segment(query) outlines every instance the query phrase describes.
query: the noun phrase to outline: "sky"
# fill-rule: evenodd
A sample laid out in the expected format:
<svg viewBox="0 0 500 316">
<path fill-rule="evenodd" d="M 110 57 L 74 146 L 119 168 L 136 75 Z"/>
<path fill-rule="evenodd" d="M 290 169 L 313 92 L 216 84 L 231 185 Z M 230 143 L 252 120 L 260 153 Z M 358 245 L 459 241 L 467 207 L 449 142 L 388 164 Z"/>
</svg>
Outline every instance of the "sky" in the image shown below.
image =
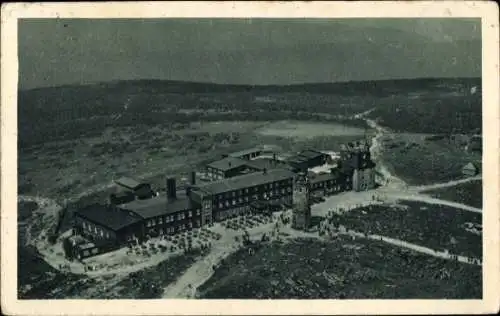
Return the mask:
<svg viewBox="0 0 500 316">
<path fill-rule="evenodd" d="M 158 79 L 254 85 L 307 83 L 429 77 L 479 77 L 481 73 L 481 39 L 480 20 L 447 18 L 425 19 L 171 19 L 30 19 L 20 20 L 18 32 L 19 89 L 134 79 Z"/>
</svg>

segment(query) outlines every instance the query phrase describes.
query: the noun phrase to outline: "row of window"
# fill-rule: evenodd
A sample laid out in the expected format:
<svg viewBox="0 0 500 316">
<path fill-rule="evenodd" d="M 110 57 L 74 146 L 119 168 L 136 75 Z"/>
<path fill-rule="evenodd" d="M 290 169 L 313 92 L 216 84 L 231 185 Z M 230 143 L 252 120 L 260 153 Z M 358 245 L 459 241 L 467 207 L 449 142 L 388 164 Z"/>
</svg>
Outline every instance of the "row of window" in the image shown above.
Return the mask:
<svg viewBox="0 0 500 316">
<path fill-rule="evenodd" d="M 287 187 L 288 192 L 291 192 L 291 184 L 292 186 L 291 180 L 285 180 L 280 182 L 274 182 L 265 184 L 259 187 L 246 188 L 225 193 L 216 195 L 215 198 L 217 200 L 235 198 L 235 197 L 259 192 L 259 189 L 270 190 L 278 190 L 281 188 L 282 191 Z"/>
<path fill-rule="evenodd" d="M 220 200 L 214 205 L 220 209 L 226 207 L 234 206 L 245 203 L 249 203 L 251 200 L 255 201 L 261 199 L 265 200 L 267 199 L 271 199 L 275 197 L 278 197 L 287 193 L 289 193 L 293 190 L 289 187 L 285 190 L 285 189 L 271 191 L 267 193 L 263 193 L 260 197 L 257 193 L 251 196 L 240 197 L 227 200 L 224 201 Z"/>
<path fill-rule="evenodd" d="M 90 255 L 90 254 L 94 254 L 94 255 L 98 253 L 98 249 L 96 248 L 94 248 L 90 250 L 84 250 L 83 253 L 83 257 L 86 257 Z"/>
<path fill-rule="evenodd" d="M 109 232 L 105 231 L 101 228 L 97 226 L 87 222 L 83 221 L 82 224 L 83 229 L 88 232 L 98 237 L 103 238 L 109 239 L 111 237 L 110 236 Z"/>
<path fill-rule="evenodd" d="M 146 222 L 146 227 L 150 227 L 163 224 L 164 222 L 167 223 L 171 223 L 175 221 L 179 221 L 183 220 L 187 218 L 192 218 L 194 213 L 194 212 L 190 210 L 186 212 L 182 212 L 174 215 L 168 215 L 155 218 L 151 219 Z M 201 210 L 196 208 L 195 214 L 200 217 Z"/>
<path fill-rule="evenodd" d="M 335 190 L 340 190 L 342 186 L 337 184 L 338 185 L 333 185 L 333 182 L 327 182 L 329 183 L 323 182 L 318 182 L 320 183 L 315 183 L 310 186 L 314 189 L 318 188 L 322 188 L 326 187 L 333 188 Z"/>
<path fill-rule="evenodd" d="M 191 222 L 186 223 L 188 224 L 182 224 L 178 226 L 174 227 L 170 227 L 164 228 L 166 229 L 160 228 L 159 231 L 160 235 L 167 234 L 171 234 L 177 232 L 183 231 L 187 229 L 192 229 L 193 227 L 193 223 Z M 197 227 L 200 227 L 201 225 L 200 221 L 198 219 L 196 222 Z"/>
</svg>

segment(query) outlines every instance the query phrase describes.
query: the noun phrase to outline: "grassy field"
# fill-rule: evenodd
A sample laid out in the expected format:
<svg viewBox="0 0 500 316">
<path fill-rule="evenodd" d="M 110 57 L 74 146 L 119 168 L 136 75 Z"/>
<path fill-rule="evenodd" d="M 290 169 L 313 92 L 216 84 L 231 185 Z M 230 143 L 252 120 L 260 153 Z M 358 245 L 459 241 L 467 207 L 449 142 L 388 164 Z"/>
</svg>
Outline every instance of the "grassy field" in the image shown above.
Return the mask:
<svg viewBox="0 0 500 316">
<path fill-rule="evenodd" d="M 339 238 L 330 242 L 322 242 L 314 240 L 299 240 L 285 244 L 279 243 L 264 245 L 251 256 L 246 250 L 241 250 L 227 258 L 211 278 L 199 288 L 200 297 L 208 299 L 320 299 L 333 298 L 356 299 L 377 299 L 473 298 L 482 297 L 481 268 L 443 260 L 406 251 L 373 241 Z"/>
<path fill-rule="evenodd" d="M 277 144 L 287 150 L 306 145 L 311 145 L 333 149 L 342 141 L 349 141 L 363 134 L 366 124 L 363 120 L 350 118 L 354 114 L 374 109 L 370 116 L 378 117 L 384 125 L 391 127 L 396 123 L 412 132 L 435 133 L 435 128 L 468 131 L 475 126 L 480 128 L 481 105 L 476 102 L 481 94 L 467 95 L 468 87 L 481 85 L 479 79 L 424 80 L 413 80 L 302 85 L 282 87 L 231 86 L 148 80 L 117 82 L 102 84 L 35 89 L 19 93 L 18 117 L 19 135 L 19 193 L 24 194 L 38 194 L 51 197 L 63 198 L 93 188 L 109 184 L 112 178 L 130 174 L 147 179 L 160 174 L 187 173 L 189 168 L 218 157 L 223 153 L 263 143 Z M 416 163 L 420 173 L 442 168 L 442 162 L 455 155 L 451 153 L 434 164 L 429 162 L 435 148 L 401 154 L 396 149 L 393 157 L 387 157 L 398 171 Z M 428 123 L 443 113 L 462 111 L 474 120 L 443 120 L 440 124 Z"/>
<path fill-rule="evenodd" d="M 482 190 L 482 181 L 478 180 L 476 181 L 472 181 L 454 186 L 442 188 L 424 192 L 437 198 L 452 201 L 461 203 L 475 207 L 482 208 L 483 203 L 482 198 L 483 193 Z"/>
<path fill-rule="evenodd" d="M 265 126 L 256 131 L 262 135 L 285 137 L 302 138 L 310 139 L 320 136 L 329 136 L 333 135 L 340 136 L 354 136 L 363 137 L 365 130 L 360 128 L 336 124 L 313 123 L 286 121 L 279 121 Z"/>
<path fill-rule="evenodd" d="M 482 218 L 480 214 L 459 210 L 446 206 L 405 201 L 400 203 L 401 207 L 393 207 L 386 205 L 375 205 L 354 209 L 340 216 L 335 216 L 334 222 L 343 225 L 348 228 L 399 239 L 438 250 L 448 249 L 451 253 L 482 258 L 482 236 L 466 231 L 464 224 L 468 222 L 482 224 Z"/>
<path fill-rule="evenodd" d="M 383 159 L 392 170 L 396 174 L 408 183 L 416 185 L 438 183 L 463 178 L 462 171 L 463 166 L 471 161 L 476 161 L 481 159 L 481 154 L 467 152 L 456 144 L 447 140 L 431 141 L 425 140 L 423 135 L 399 134 L 391 137 L 384 142 L 384 148 Z"/>
<path fill-rule="evenodd" d="M 108 128 L 99 136 L 70 141 L 52 142 L 48 141 L 44 146 L 31 147 L 27 150 L 21 150 L 19 156 L 19 194 L 36 194 L 60 199 L 67 198 L 94 187 L 110 185 L 113 179 L 124 175 L 136 177 L 151 181 L 157 188 L 163 188 L 165 174 L 187 177 L 189 170 L 200 168 L 204 163 L 220 158 L 222 154 L 261 144 L 271 144 L 284 151 L 297 151 L 312 144 L 320 149 L 336 150 L 344 142 L 360 138 L 359 129 L 335 124 L 330 125 L 325 123 L 318 128 L 309 123 L 291 121 L 287 123 L 289 127 L 299 131 L 305 125 L 320 131 L 331 127 L 332 133 L 310 138 L 305 138 L 298 135 L 285 136 L 259 133 L 263 127 L 273 129 L 283 123 L 248 121 L 226 122 L 194 122 L 187 124 L 178 124 L 170 126 L 148 126 L 142 125 L 126 128 Z M 334 131 L 345 129 L 343 133 L 339 135 Z"/>
</svg>

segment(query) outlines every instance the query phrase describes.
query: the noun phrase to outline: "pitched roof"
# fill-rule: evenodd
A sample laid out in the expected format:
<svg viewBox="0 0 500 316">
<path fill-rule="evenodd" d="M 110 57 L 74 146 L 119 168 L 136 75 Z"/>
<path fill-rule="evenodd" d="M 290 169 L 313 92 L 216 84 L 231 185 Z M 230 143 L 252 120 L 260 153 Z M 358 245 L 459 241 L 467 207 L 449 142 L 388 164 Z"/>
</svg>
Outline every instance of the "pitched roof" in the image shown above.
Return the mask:
<svg viewBox="0 0 500 316">
<path fill-rule="evenodd" d="M 233 157 L 239 157 L 253 153 L 263 151 L 263 148 L 259 147 L 253 147 L 255 148 L 251 148 L 235 152 L 228 154 L 228 156 Z"/>
<path fill-rule="evenodd" d="M 466 164 L 463 168 L 463 169 L 476 170 L 480 170 L 482 165 L 480 162 L 470 162 Z"/>
<path fill-rule="evenodd" d="M 323 174 L 318 174 L 310 179 L 310 182 L 313 183 L 317 183 L 325 181 L 337 179 L 340 177 L 340 173 L 321 173 Z"/>
<path fill-rule="evenodd" d="M 204 191 L 208 192 L 212 194 L 216 194 L 240 189 L 255 186 L 262 184 L 293 178 L 294 174 L 292 171 L 284 169 L 274 169 L 268 171 L 265 173 L 261 172 L 257 172 L 221 180 L 215 182 L 211 182 L 203 185 L 198 186 L 198 188 Z"/>
<path fill-rule="evenodd" d="M 258 170 L 262 170 L 266 169 L 268 170 L 278 168 L 287 168 L 287 164 L 285 162 L 277 160 L 273 162 L 273 159 L 267 158 L 259 158 L 257 159 L 251 160 L 246 162 L 246 165 L 250 167 Z"/>
<path fill-rule="evenodd" d="M 133 190 L 137 189 L 140 185 L 144 184 L 134 179 L 126 177 L 122 177 L 114 181 L 116 184 L 132 190 Z"/>
<path fill-rule="evenodd" d="M 96 224 L 101 225 L 110 229 L 116 231 L 141 221 L 139 217 L 130 215 L 129 213 L 122 209 L 108 205 L 94 204 L 81 209 L 75 211 L 75 214 L 92 222 Z"/>
<path fill-rule="evenodd" d="M 221 170 L 226 171 L 246 165 L 247 162 L 248 161 L 233 157 L 226 157 L 226 158 L 210 163 L 206 166 L 219 170 Z"/>
<path fill-rule="evenodd" d="M 309 149 L 301 151 L 298 155 L 299 156 L 305 157 L 307 159 L 312 159 L 321 156 L 323 156 L 327 155 L 323 153 L 315 150 Z"/>
<path fill-rule="evenodd" d="M 121 208 L 131 211 L 139 216 L 144 219 L 150 218 L 158 216 L 170 214 L 189 209 L 189 202 L 185 194 L 182 190 L 181 192 L 177 192 L 177 197 L 174 201 L 168 202 L 166 195 L 162 195 L 148 199 L 141 200 L 137 200 L 127 203 L 120 205 Z"/>
</svg>

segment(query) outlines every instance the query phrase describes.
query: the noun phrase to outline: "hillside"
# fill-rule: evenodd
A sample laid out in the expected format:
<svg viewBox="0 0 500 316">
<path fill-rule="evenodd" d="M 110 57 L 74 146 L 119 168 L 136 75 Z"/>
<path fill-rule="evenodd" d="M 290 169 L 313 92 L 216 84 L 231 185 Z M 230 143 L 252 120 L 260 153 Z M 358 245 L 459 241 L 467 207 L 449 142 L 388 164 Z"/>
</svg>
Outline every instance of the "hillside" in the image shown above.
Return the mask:
<svg viewBox="0 0 500 316">
<path fill-rule="evenodd" d="M 18 104 L 19 118 L 19 143 L 21 148 L 43 143 L 49 140 L 68 140 L 100 135 L 107 127 L 123 127 L 141 125 L 161 125 L 196 121 L 269 120 L 292 119 L 341 122 L 343 117 L 373 109 L 370 117 L 379 118 L 384 125 L 399 131 L 434 133 L 447 133 L 453 130 L 465 132 L 481 128 L 481 80 L 474 78 L 459 79 L 425 79 L 306 84 L 301 85 L 273 86 L 220 85 L 215 84 L 153 80 L 123 81 L 77 86 L 66 86 L 20 91 Z M 362 122 L 349 120 L 348 124 L 361 126 Z M 471 87 L 477 87 L 478 93 L 470 94 Z"/>
</svg>

